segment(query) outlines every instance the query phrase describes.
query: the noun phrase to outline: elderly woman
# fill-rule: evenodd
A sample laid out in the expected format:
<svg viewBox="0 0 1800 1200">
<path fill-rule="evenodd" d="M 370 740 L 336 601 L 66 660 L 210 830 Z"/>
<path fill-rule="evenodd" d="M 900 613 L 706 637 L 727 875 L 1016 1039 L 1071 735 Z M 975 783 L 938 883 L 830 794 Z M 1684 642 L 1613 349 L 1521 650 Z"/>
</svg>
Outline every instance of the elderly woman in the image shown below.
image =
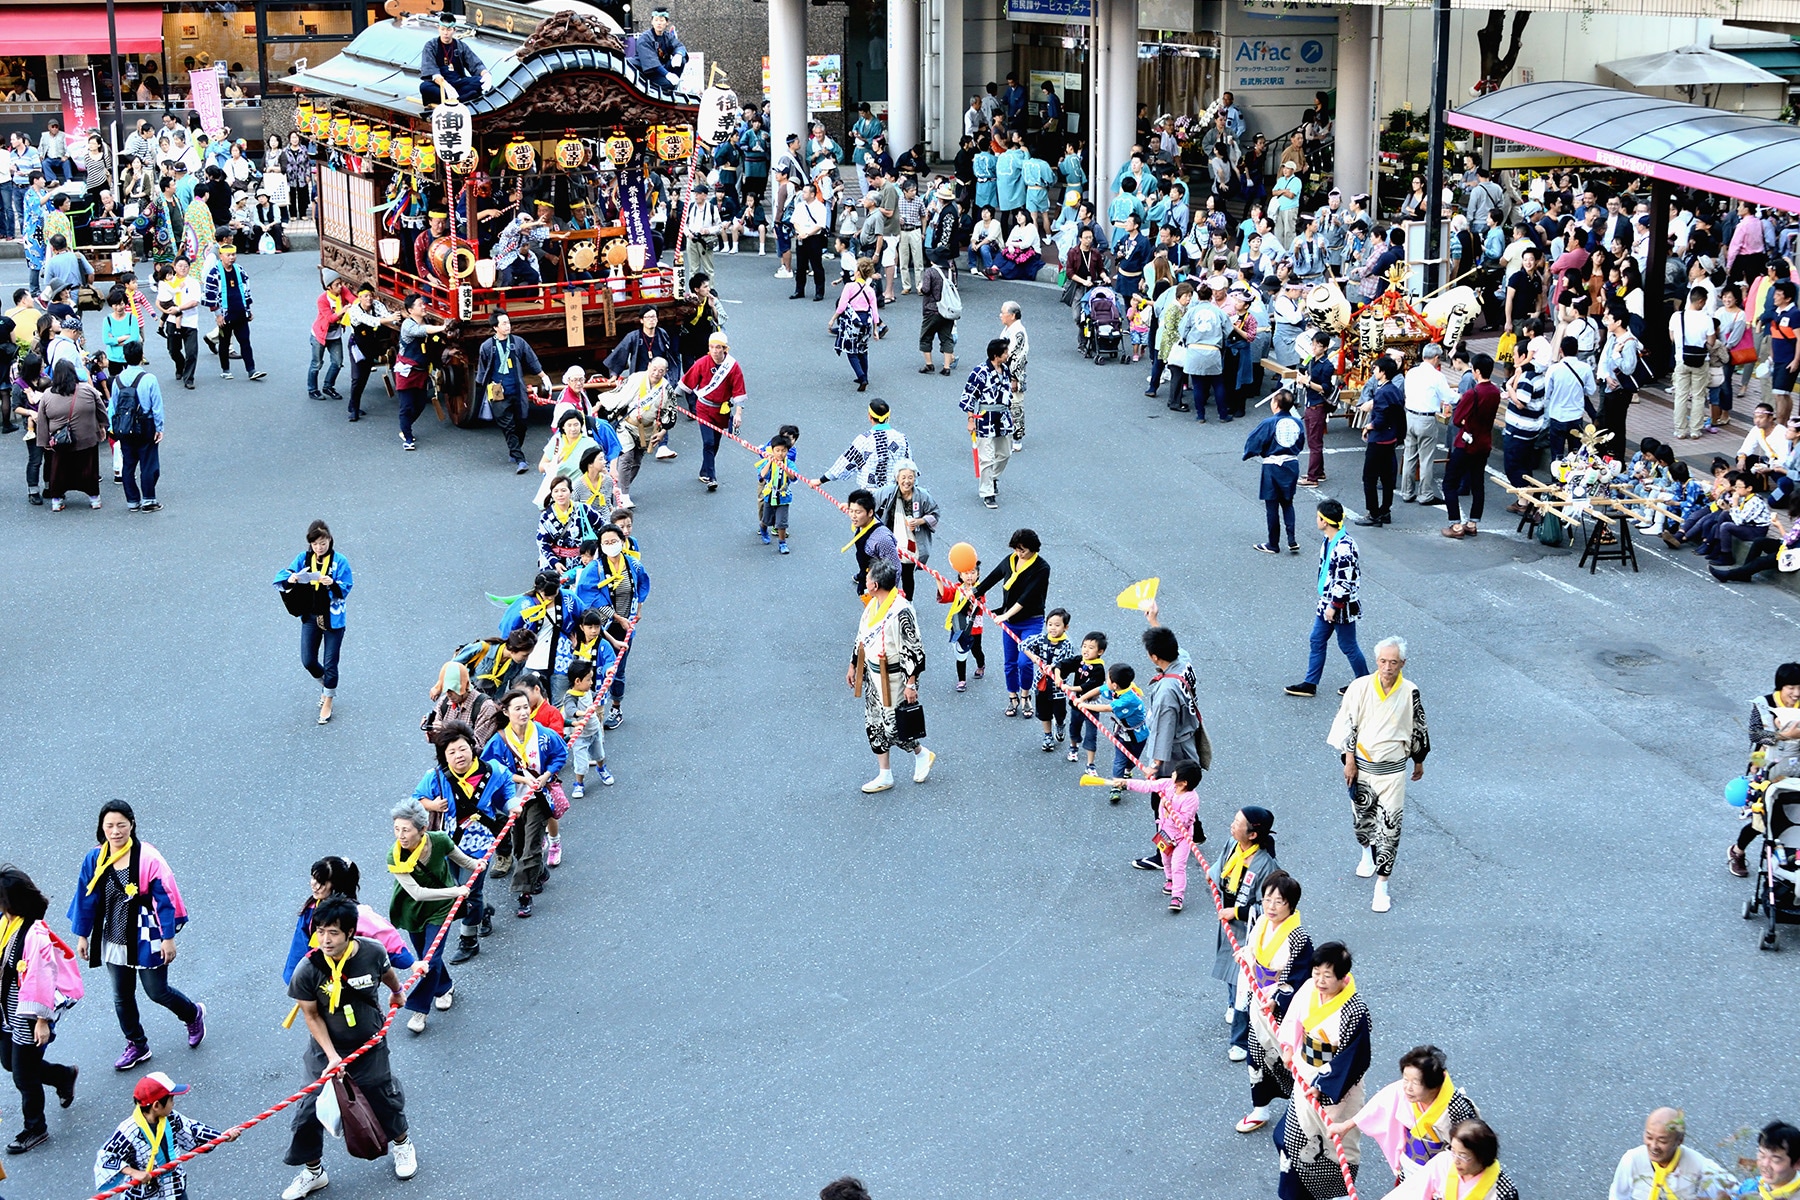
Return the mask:
<svg viewBox="0 0 1800 1200">
<path fill-rule="evenodd" d="M 476 733 L 469 725 L 455 720 L 439 728 L 436 740 L 437 766 L 426 773 L 412 795 L 430 815 L 433 828 L 450 834 L 459 850 L 476 859 L 486 858 L 516 796 L 514 778 L 500 763 L 482 759 Z M 479 954 L 479 937 L 492 935 L 492 908 L 484 900 L 485 871 L 475 876 L 461 914 L 459 944 L 449 963 L 457 966 Z"/>
<path fill-rule="evenodd" d="M 1280 1151 L 1279 1195 L 1286 1200 L 1326 1200 L 1348 1194 L 1335 1148 L 1327 1133 L 1327 1123 L 1361 1111 L 1364 1079 L 1370 1060 L 1371 1018 L 1351 973 L 1353 962 L 1349 949 L 1340 942 L 1329 942 L 1315 948 L 1311 978 L 1298 989 L 1278 1030 L 1279 1042 L 1288 1050 L 1299 1079 L 1311 1089 L 1325 1113 L 1299 1097 L 1277 1121 L 1272 1137 Z M 1353 1122 L 1340 1136 L 1344 1162 L 1353 1176 L 1360 1162 L 1360 1134 Z M 1468 1200 L 1477 1200 L 1480 1192 L 1469 1194 Z"/>
<path fill-rule="evenodd" d="M 583 451 L 598 444 L 587 434 L 587 422 L 581 408 L 564 403 L 556 411 L 554 429 L 541 454 L 538 470 L 544 476 L 534 496 L 533 505 L 541 508 L 548 500 L 551 483 L 558 477 L 572 480 L 581 473 L 580 463 Z"/>
<path fill-rule="evenodd" d="M 445 663 L 428 694 L 434 706 L 419 723 L 427 741 L 434 744 L 452 723 L 461 723 L 473 729 L 478 750 L 506 721 L 496 701 L 473 686 L 468 666 L 452 659 Z"/>
<path fill-rule="evenodd" d="M 902 593 L 909 602 L 913 598 L 915 565 L 928 563 L 932 536 L 938 524 L 938 506 L 927 491 L 918 485 L 918 467 L 911 458 L 901 458 L 894 465 L 894 481 L 875 491 L 876 519 L 893 531 L 902 564 L 900 575 Z"/>
<path fill-rule="evenodd" d="M 1332 1122 L 1329 1131 L 1340 1136 L 1357 1127 L 1379 1145 L 1399 1182 L 1422 1172 L 1431 1159 L 1449 1148 L 1452 1130 L 1463 1121 L 1479 1118 L 1480 1112 L 1464 1091 L 1449 1078 L 1446 1053 L 1433 1045 L 1420 1045 L 1400 1057 L 1401 1078 L 1377 1092 L 1352 1118 Z"/>
<path fill-rule="evenodd" d="M 1256 806 L 1245 806 L 1235 814 L 1228 829 L 1232 839 L 1231 851 L 1213 863 L 1208 873 L 1224 904 L 1223 918 L 1216 934 L 1211 976 L 1226 985 L 1228 1002 L 1226 1019 L 1230 1027 L 1229 1060 L 1244 1062 L 1248 1055 L 1249 1012 L 1246 998 L 1240 994 L 1239 981 L 1241 970 L 1233 950 L 1232 937 L 1241 946 L 1247 937 L 1249 924 L 1261 914 L 1262 882 L 1280 867 L 1276 858 L 1272 811 Z M 1226 936 L 1227 922 L 1232 939 Z"/>
<path fill-rule="evenodd" d="M 1407 653 L 1405 640 L 1390 635 L 1375 646 L 1375 673 L 1361 676 L 1348 685 L 1326 741 L 1339 752 L 1352 807 L 1353 827 L 1363 853 L 1356 875 L 1376 878 L 1372 910 L 1386 913 L 1391 907 L 1388 884 L 1393 871 L 1402 827 L 1408 760 L 1412 761 L 1411 780 L 1419 780 L 1431 745 L 1420 690 L 1402 675 Z"/>
<path fill-rule="evenodd" d="M 968 248 L 968 260 L 970 269 L 991 279 L 997 277 L 1003 244 L 1004 234 L 991 206 L 983 205 L 971 230 Z"/>
<path fill-rule="evenodd" d="M 447 1011 L 453 1004 L 453 983 L 443 960 L 443 946 L 437 936 L 456 900 L 468 895 L 470 888 L 459 884 L 453 868 L 474 870 L 480 862 L 462 851 L 448 833 L 430 831 L 430 818 L 419 800 L 410 797 L 395 805 L 391 813 L 395 842 L 388 855 L 387 868 L 395 882 L 388 913 L 392 925 L 408 935 L 419 958 L 424 961 L 429 951 L 426 973 L 404 1002 L 410 1014 L 406 1027 L 415 1034 L 425 1032 L 429 1008 Z"/>
<path fill-rule="evenodd" d="M 675 408 L 667 376 L 668 362 L 664 357 L 652 357 L 646 370 L 629 375 L 603 402 L 610 411 L 619 413 L 615 424 L 622 448 L 616 467 L 617 507 L 628 510 L 634 507 L 629 491 L 647 454 L 655 452 L 675 418 Z"/>
<path fill-rule="evenodd" d="M 50 500 L 51 511 L 63 511 L 67 492 L 76 491 L 88 495 L 91 509 L 101 509 L 99 462 L 99 448 L 106 426 L 106 402 L 93 384 L 80 378 L 73 360 L 66 357 L 55 364 L 48 390 L 32 393 L 37 439 L 43 454 L 43 496 Z"/>
<path fill-rule="evenodd" d="M 1242 968 L 1239 981 L 1241 1009 L 1247 999 L 1249 1014 L 1248 1071 L 1251 1081 L 1252 1110 L 1234 1126 L 1239 1133 L 1252 1133 L 1268 1121 L 1267 1106 L 1278 1097 L 1292 1097 L 1292 1079 L 1280 1057 L 1275 1030 L 1284 1017 L 1298 989 L 1311 977 L 1313 942 L 1303 924 L 1298 907 L 1302 892 L 1299 882 L 1279 868 L 1261 881 L 1262 911 L 1237 955 Z M 1262 999 L 1269 1001 L 1269 1012 L 1265 1012 Z"/>
<path fill-rule="evenodd" d="M 901 737 L 896 725 L 896 705 L 918 703 L 918 680 L 926 661 L 914 608 L 897 589 L 898 573 L 888 561 L 878 558 L 868 567 L 866 600 L 845 682 L 855 694 L 863 697 L 866 735 L 879 767 L 876 777 L 862 786 L 863 793 L 879 793 L 893 788 L 890 751 L 894 745 L 915 756 L 914 783 L 925 783 L 936 757 L 921 741 Z"/>
<path fill-rule="evenodd" d="M 1498 1161 L 1498 1138 L 1484 1119 L 1472 1118 L 1458 1123 L 1451 1131 L 1449 1149 L 1435 1156 L 1422 1170 L 1409 1175 L 1405 1183 L 1390 1194 L 1397 1200 L 1448 1200 L 1457 1196 L 1469 1200 L 1518 1200 L 1519 1194 L 1515 1184 Z M 1767 1185 L 1761 1185 L 1762 1194 L 1775 1195 Z"/>
</svg>

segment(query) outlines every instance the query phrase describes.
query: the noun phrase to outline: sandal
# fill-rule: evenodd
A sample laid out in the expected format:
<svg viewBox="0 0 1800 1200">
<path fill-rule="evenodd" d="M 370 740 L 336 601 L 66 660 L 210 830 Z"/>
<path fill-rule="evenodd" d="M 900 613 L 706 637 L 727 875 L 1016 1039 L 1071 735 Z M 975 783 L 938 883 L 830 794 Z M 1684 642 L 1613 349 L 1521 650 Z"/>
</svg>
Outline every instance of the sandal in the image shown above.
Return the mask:
<svg viewBox="0 0 1800 1200">
<path fill-rule="evenodd" d="M 1009 718 L 1018 716 L 1018 702 L 1016 696 L 1009 694 L 1009 699 L 1005 710 L 1004 715 Z"/>
</svg>

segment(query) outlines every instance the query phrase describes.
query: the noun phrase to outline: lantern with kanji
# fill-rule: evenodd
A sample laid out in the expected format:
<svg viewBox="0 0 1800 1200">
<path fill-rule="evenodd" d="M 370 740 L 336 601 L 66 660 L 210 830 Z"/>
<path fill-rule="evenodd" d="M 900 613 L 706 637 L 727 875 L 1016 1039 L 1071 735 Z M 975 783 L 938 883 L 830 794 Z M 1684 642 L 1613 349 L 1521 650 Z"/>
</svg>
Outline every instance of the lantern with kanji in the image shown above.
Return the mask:
<svg viewBox="0 0 1800 1200">
<path fill-rule="evenodd" d="M 297 106 L 296 113 L 296 130 L 304 139 L 312 136 L 314 127 L 315 109 L 309 101 L 301 100 Z"/>
<path fill-rule="evenodd" d="M 414 140 L 410 135 L 398 134 L 392 140 L 389 151 L 392 163 L 403 169 L 411 167 L 414 155 Z"/>
<path fill-rule="evenodd" d="M 605 151 L 609 159 L 619 167 L 623 167 L 629 163 L 635 151 L 635 147 L 630 137 L 622 130 L 614 130 L 607 138 L 604 144 Z"/>
<path fill-rule="evenodd" d="M 376 127 L 371 129 L 368 144 L 368 152 L 372 157 L 385 160 L 390 152 L 392 131 L 384 127 Z"/>
<path fill-rule="evenodd" d="M 330 133 L 331 144 L 335 146 L 344 146 L 348 144 L 350 136 L 352 120 L 348 115 L 334 117 L 331 122 Z"/>
<path fill-rule="evenodd" d="M 434 174 L 438 159 L 436 149 L 430 144 L 421 143 L 415 147 L 413 162 L 416 169 L 419 173 L 426 175 Z"/>
<path fill-rule="evenodd" d="M 672 162 L 684 160 L 692 154 L 694 143 L 694 135 L 692 125 L 658 125 L 650 127 L 649 134 L 652 147 L 658 156 L 664 160 Z"/>
<path fill-rule="evenodd" d="M 531 172 L 536 166 L 536 157 L 534 148 L 521 137 L 516 136 L 505 146 L 504 159 L 509 168 L 522 174 Z"/>
<path fill-rule="evenodd" d="M 348 147 L 354 153 L 365 153 L 368 149 L 372 125 L 366 121 L 352 121 L 350 132 Z"/>
<path fill-rule="evenodd" d="M 588 160 L 588 150 L 582 140 L 570 131 L 555 143 L 555 158 L 558 165 L 566 170 L 575 170 L 585 165 Z"/>
</svg>

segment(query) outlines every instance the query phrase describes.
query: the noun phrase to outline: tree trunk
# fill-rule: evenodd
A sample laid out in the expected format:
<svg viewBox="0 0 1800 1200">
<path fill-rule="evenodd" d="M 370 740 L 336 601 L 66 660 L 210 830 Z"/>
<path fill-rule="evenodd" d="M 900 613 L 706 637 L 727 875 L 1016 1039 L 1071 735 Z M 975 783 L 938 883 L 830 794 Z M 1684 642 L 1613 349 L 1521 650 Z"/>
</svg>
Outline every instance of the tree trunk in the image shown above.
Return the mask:
<svg viewBox="0 0 1800 1200">
<path fill-rule="evenodd" d="M 1501 53 L 1500 44 L 1505 31 L 1506 10 L 1490 8 L 1486 24 L 1476 33 L 1480 59 L 1480 78 L 1477 86 L 1484 93 L 1498 88 L 1513 69 L 1521 50 L 1522 36 L 1531 14 L 1529 10 L 1516 10 L 1506 51 Z"/>
</svg>

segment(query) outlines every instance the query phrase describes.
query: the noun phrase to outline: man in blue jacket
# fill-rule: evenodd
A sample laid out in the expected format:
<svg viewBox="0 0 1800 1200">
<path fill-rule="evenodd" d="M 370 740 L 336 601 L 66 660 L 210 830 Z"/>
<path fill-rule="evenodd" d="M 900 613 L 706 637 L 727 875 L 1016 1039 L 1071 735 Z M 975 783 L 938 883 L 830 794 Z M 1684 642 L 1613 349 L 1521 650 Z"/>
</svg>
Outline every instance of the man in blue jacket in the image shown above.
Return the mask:
<svg viewBox="0 0 1800 1200">
<path fill-rule="evenodd" d="M 633 62 L 644 81 L 674 90 L 687 61 L 688 53 L 671 23 L 667 8 L 653 9 L 650 31 L 636 35 Z"/>
<path fill-rule="evenodd" d="M 1271 414 L 1253 429 L 1245 444 L 1243 456 L 1245 460 L 1255 457 L 1261 462 L 1260 498 L 1265 502 L 1268 534 L 1267 541 L 1252 548 L 1271 555 L 1279 553 L 1279 522 L 1285 518 L 1288 552 L 1297 555 L 1299 551 L 1295 528 L 1294 500 L 1299 474 L 1299 456 L 1306 446 L 1305 432 L 1300 421 L 1293 414 L 1294 394 L 1283 387 L 1270 396 Z"/>
<path fill-rule="evenodd" d="M 1363 481 L 1367 513 L 1356 519 L 1355 524 L 1370 527 L 1392 524 L 1391 507 L 1397 474 L 1396 449 L 1405 434 L 1405 390 L 1399 379 L 1401 368 L 1392 356 L 1384 354 L 1376 360 L 1376 372 L 1365 386 L 1371 396 L 1362 406 L 1369 417 L 1363 435 L 1366 445 Z"/>
<path fill-rule="evenodd" d="M 465 105 L 479 99 L 489 84 L 489 71 L 473 51 L 455 36 L 455 15 L 440 11 L 437 37 L 426 43 L 421 52 L 420 71 L 420 93 L 423 104 L 431 108 L 452 95 Z"/>
</svg>

